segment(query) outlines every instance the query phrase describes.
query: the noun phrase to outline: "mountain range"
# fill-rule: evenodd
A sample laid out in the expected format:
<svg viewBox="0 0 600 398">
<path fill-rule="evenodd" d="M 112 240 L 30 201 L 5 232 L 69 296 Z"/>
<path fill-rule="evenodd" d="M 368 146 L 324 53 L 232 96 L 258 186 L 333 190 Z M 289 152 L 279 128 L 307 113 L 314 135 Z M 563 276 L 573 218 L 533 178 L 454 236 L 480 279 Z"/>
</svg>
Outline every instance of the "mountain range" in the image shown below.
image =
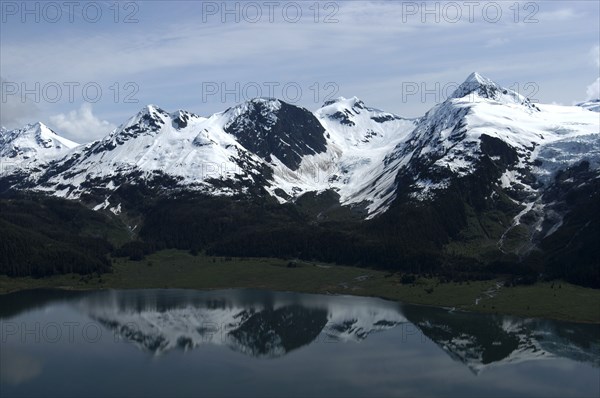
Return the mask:
<svg viewBox="0 0 600 398">
<path fill-rule="evenodd" d="M 286 255 L 358 263 L 403 262 L 425 264 L 421 254 L 435 252 L 488 264 L 504 256 L 507 262 L 517 263 L 533 258 L 534 268 L 546 265 L 550 252 L 555 261 L 574 252 L 591 267 L 599 264 L 599 252 L 591 242 L 599 233 L 600 195 L 600 116 L 597 100 L 570 106 L 539 104 L 474 72 L 444 101 L 419 118 L 406 118 L 368 106 L 357 97 L 332 99 L 314 112 L 273 98 L 256 98 L 206 118 L 184 110 L 168 112 L 154 105 L 147 106 L 101 140 L 79 145 L 62 137 L 40 122 L 17 130 L 0 132 L 0 190 L 5 195 L 22 193 L 56 197 L 79 202 L 89 208 L 122 219 L 137 240 L 230 253 L 242 255 Z M 361 253 L 349 257 L 318 253 L 296 246 L 283 253 L 266 250 L 245 253 L 243 247 L 255 244 L 260 228 L 242 232 L 256 223 L 264 225 L 269 216 L 258 216 L 254 223 L 236 225 L 235 232 L 217 239 L 193 242 L 195 208 L 184 215 L 164 206 L 179 207 L 192 198 L 197 202 L 218 201 L 220 208 L 235 206 L 229 202 L 250 201 L 258 209 L 267 204 L 278 211 L 265 210 L 277 219 L 277 228 L 269 224 L 270 231 L 285 225 L 317 226 L 344 235 Z M 175 243 L 164 236 L 182 220 L 190 225 L 188 234 Z M 219 224 L 219 234 L 229 228 Z"/>
</svg>

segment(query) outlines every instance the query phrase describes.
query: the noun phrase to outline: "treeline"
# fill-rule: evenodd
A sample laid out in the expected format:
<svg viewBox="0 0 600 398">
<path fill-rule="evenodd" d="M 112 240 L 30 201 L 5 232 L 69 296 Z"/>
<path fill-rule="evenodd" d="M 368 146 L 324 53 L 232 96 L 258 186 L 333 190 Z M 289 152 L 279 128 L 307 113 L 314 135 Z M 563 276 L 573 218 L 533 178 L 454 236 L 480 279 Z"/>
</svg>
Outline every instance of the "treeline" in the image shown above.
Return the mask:
<svg viewBox="0 0 600 398">
<path fill-rule="evenodd" d="M 114 248 L 101 233 L 94 233 L 94 229 L 106 232 L 110 227 L 110 222 L 102 215 L 88 209 L 76 202 L 33 195 L 19 195 L 18 197 L 0 199 L 0 274 L 12 276 L 33 276 L 38 277 L 56 274 L 71 273 L 87 274 L 94 272 L 109 272 L 111 268 L 108 255 Z"/>
<path fill-rule="evenodd" d="M 295 258 L 351 265 L 366 266 L 420 273 L 446 272 L 464 276 L 470 273 L 481 275 L 483 265 L 472 259 L 444 254 L 442 247 L 459 228 L 463 211 L 451 207 L 461 205 L 457 202 L 443 201 L 439 208 L 406 206 L 392 209 L 384 217 L 366 222 L 357 220 L 314 222 L 314 219 L 299 211 L 297 206 L 254 200 L 211 197 L 204 197 L 201 201 L 197 198 L 162 200 L 147 209 L 144 224 L 140 232 L 141 241 L 129 244 L 119 250 L 119 254 L 137 258 L 159 248 L 175 248 L 222 256 Z M 452 267 L 458 271 L 447 271 Z"/>
</svg>

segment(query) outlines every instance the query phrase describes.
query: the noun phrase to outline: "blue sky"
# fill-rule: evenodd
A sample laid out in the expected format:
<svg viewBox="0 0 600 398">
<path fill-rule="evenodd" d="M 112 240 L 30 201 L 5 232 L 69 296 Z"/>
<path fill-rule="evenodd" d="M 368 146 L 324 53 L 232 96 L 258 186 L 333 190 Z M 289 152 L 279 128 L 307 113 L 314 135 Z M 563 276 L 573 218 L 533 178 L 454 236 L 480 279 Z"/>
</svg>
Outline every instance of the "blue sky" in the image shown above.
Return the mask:
<svg viewBox="0 0 600 398">
<path fill-rule="evenodd" d="M 331 96 L 359 96 L 366 104 L 407 117 L 418 117 L 446 96 L 474 70 L 539 102 L 569 104 L 598 96 L 600 24 L 600 7 L 597 1 L 484 2 L 316 1 L 298 2 L 279 1 L 233 2 L 170 1 L 112 2 L 22 2 L 2 1 L 0 28 L 0 73 L 3 91 L 0 112 L 0 122 L 9 129 L 39 120 L 79 143 L 98 139 L 150 102 L 170 111 L 183 108 L 206 116 L 257 95 L 274 96 L 314 110 Z"/>
</svg>

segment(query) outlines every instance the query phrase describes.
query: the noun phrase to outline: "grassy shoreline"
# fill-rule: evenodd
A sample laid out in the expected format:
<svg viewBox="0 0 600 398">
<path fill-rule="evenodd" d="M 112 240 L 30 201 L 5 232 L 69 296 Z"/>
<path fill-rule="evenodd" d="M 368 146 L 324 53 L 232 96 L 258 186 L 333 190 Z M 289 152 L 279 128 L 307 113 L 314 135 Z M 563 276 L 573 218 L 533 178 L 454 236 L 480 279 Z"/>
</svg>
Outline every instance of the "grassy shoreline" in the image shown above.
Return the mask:
<svg viewBox="0 0 600 398">
<path fill-rule="evenodd" d="M 193 256 L 186 252 L 173 250 L 165 250 L 149 256 L 144 261 L 115 260 L 112 273 L 93 276 L 59 275 L 41 279 L 0 277 L 0 294 L 36 288 L 52 288 L 80 290 L 115 289 L 169 288 L 196 289 L 200 290 L 238 288 L 250 288 L 328 294 L 342 294 L 377 297 L 414 304 L 454 308 L 467 311 L 553 319 L 577 322 L 600 323 L 600 290 L 585 288 L 562 282 L 544 282 L 528 286 L 498 287 L 497 280 L 441 283 L 436 279 L 419 278 L 413 284 L 401 284 L 398 276 L 379 270 L 298 261 L 295 268 L 287 268 L 288 262 L 282 259 L 209 257 L 201 255 Z"/>
</svg>

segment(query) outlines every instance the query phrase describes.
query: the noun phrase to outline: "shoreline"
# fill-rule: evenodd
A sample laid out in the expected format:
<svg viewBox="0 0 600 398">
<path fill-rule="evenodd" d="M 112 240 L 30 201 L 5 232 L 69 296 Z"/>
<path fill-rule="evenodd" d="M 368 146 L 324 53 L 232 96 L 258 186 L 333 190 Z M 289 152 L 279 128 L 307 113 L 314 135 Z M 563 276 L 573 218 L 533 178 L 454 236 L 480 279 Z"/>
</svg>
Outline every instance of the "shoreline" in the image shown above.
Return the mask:
<svg viewBox="0 0 600 398">
<path fill-rule="evenodd" d="M 497 288 L 500 280 L 456 282 L 442 282 L 434 278 L 418 278 L 413 284 L 401 284 L 398 275 L 379 270 L 338 265 L 328 265 L 299 261 L 295 267 L 289 268 L 286 260 L 261 258 L 232 258 L 193 256 L 186 252 L 174 250 L 166 250 L 154 254 L 141 261 L 115 259 L 112 273 L 89 276 L 69 274 L 36 279 L 28 277 L 11 278 L 0 275 L 0 296 L 26 290 L 45 289 L 58 289 L 70 291 L 149 289 L 189 289 L 193 290 L 254 289 L 315 294 L 344 295 L 370 297 L 412 305 L 421 305 L 476 313 L 505 315 L 526 318 L 538 318 L 579 323 L 600 324 L 600 290 L 572 285 L 561 281 L 549 282 L 538 282 L 534 285 Z M 496 289 L 494 297 L 485 296 L 492 287 Z"/>
<path fill-rule="evenodd" d="M 224 287 L 202 288 L 187 288 L 171 287 L 167 288 L 145 287 L 119 288 L 121 287 L 106 287 L 102 288 L 94 287 L 52 286 L 39 286 L 41 287 L 25 288 L 16 290 L 4 291 L 0 290 L 0 297 L 21 292 L 41 290 L 49 290 L 79 292 L 91 292 L 117 290 L 185 290 L 202 292 L 206 291 L 225 290 L 261 290 L 270 291 L 278 293 L 296 293 L 317 295 L 359 297 L 379 299 L 391 302 L 415 306 L 450 310 L 456 312 L 486 315 L 515 316 L 519 318 L 548 320 L 555 321 L 581 324 L 600 325 L 600 320 L 596 321 L 590 320 L 575 320 L 571 318 L 536 316 L 537 315 L 527 316 L 520 315 L 512 312 L 501 312 L 479 311 L 471 309 L 460 308 L 445 306 L 441 304 L 427 304 L 415 302 L 410 302 L 398 300 L 390 297 L 375 295 L 370 295 L 347 293 L 315 292 L 292 290 L 265 289 L 250 287 Z"/>
</svg>

